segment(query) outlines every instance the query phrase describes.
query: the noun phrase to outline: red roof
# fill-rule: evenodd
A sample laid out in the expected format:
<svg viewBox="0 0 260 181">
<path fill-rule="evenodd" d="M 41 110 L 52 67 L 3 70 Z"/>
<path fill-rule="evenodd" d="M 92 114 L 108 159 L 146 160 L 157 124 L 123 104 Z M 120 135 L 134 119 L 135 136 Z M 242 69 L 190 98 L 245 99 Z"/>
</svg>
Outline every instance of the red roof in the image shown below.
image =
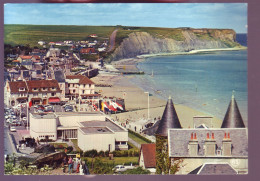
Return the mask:
<svg viewBox="0 0 260 181">
<path fill-rule="evenodd" d="M 36 91 L 32 91 L 34 87 L 40 89 L 37 92 L 59 92 L 60 90 L 57 80 L 33 80 L 31 81 L 25 81 L 27 82 L 23 81 L 9 82 L 11 93 L 23 93 L 28 91 L 27 88 L 28 85 L 29 93 L 35 92 Z M 19 88 L 23 88 L 26 90 L 24 91 L 19 91 Z M 41 88 L 46 88 L 49 90 L 43 91 L 41 90 Z M 50 89 L 51 88 L 56 88 L 56 90 L 55 91 Z"/>
<path fill-rule="evenodd" d="M 141 147 L 141 152 L 143 155 L 144 162 L 145 168 L 155 168 L 156 166 L 156 144 L 152 143 L 153 144 L 142 144 Z"/>
<path fill-rule="evenodd" d="M 79 84 L 94 84 L 94 82 L 89 79 L 89 78 L 83 75 L 68 75 L 67 74 L 66 79 L 79 79 Z"/>
<path fill-rule="evenodd" d="M 19 58 L 26 59 L 32 59 L 33 56 L 27 56 L 29 55 L 25 56 L 27 55 L 24 56 L 22 55 L 18 57 L 21 57 Z"/>
<path fill-rule="evenodd" d="M 80 53 L 88 53 L 86 54 L 96 53 L 95 49 L 93 48 L 82 48 L 80 51 Z"/>
</svg>

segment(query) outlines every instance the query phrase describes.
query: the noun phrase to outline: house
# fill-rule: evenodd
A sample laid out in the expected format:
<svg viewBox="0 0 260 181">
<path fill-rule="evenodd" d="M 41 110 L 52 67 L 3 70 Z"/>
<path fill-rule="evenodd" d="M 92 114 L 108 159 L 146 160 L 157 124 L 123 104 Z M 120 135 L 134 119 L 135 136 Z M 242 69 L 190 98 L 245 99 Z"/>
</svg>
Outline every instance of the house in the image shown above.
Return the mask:
<svg viewBox="0 0 260 181">
<path fill-rule="evenodd" d="M 66 112 L 58 113 L 48 113 L 43 114 L 35 113 L 30 114 L 30 133 L 31 137 L 38 138 L 39 140 L 48 138 L 54 140 L 67 140 L 78 139 L 78 145 L 81 150 L 86 151 L 94 149 L 98 151 L 104 150 L 102 151 L 127 150 L 128 148 L 128 130 L 122 127 L 111 120 L 106 115 L 99 113 L 91 113 Z"/>
<path fill-rule="evenodd" d="M 21 55 L 16 59 L 20 61 L 20 63 L 25 62 L 27 62 L 36 61 L 35 57 L 31 55 Z"/>
<path fill-rule="evenodd" d="M 46 44 L 46 42 L 42 41 L 38 41 L 38 44 L 42 46 Z"/>
<path fill-rule="evenodd" d="M 100 95 L 95 93 L 95 83 L 91 81 L 88 77 L 81 75 L 67 75 L 65 80 L 66 84 L 65 92 L 66 96 L 67 97 L 71 99 L 69 100 L 72 100 L 79 97 L 82 99 L 98 99 Z"/>
<path fill-rule="evenodd" d="M 80 51 L 81 54 L 96 54 L 96 50 L 93 48 L 81 48 Z"/>
<path fill-rule="evenodd" d="M 150 171 L 151 173 L 155 173 L 156 171 L 156 144 L 152 143 L 150 144 L 141 144 L 139 160 L 139 166 Z"/>
<path fill-rule="evenodd" d="M 91 34 L 88 36 L 94 38 L 98 37 L 96 34 Z"/>
<path fill-rule="evenodd" d="M 168 99 L 162 118 L 158 125 L 158 128 L 155 133 L 157 141 L 156 144 L 161 145 L 155 149 L 158 154 L 162 153 L 167 153 L 171 166 L 182 160 L 180 168 L 176 174 L 188 174 L 199 168 L 206 164 L 220 164 L 225 163 L 229 165 L 239 174 L 244 174 L 248 172 L 248 132 L 245 126 L 237 105 L 237 104 L 233 94 L 223 121 L 221 128 L 199 127 L 184 129 L 181 125 L 177 114 L 173 104 L 171 98 Z M 158 168 L 157 173 L 168 173 L 170 168 L 165 168 L 158 164 L 157 167 Z M 166 158 L 158 156 L 156 159 L 156 163 L 163 163 Z M 219 171 L 215 173 L 222 173 Z"/>
<path fill-rule="evenodd" d="M 51 49 L 50 47 L 46 54 L 46 57 L 59 57 L 60 53 L 61 50 L 59 48 L 55 48 L 51 47 Z"/>
<path fill-rule="evenodd" d="M 29 81 L 22 81 L 8 82 L 6 85 L 7 95 L 6 95 L 8 100 L 9 106 L 14 106 L 22 102 L 29 102 L 29 106 L 31 106 L 37 104 L 46 104 L 50 103 L 59 102 L 60 100 L 60 89 L 57 80 L 33 80 Z"/>
</svg>

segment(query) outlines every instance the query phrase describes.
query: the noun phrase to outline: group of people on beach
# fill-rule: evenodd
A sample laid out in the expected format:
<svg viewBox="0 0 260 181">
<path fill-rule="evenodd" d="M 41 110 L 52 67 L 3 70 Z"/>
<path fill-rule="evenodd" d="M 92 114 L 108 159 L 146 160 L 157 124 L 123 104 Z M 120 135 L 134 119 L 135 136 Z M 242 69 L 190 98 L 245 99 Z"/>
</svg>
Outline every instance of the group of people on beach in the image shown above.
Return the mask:
<svg viewBox="0 0 260 181">
<path fill-rule="evenodd" d="M 63 173 L 66 173 L 66 166 L 67 168 L 68 166 L 68 171 L 67 173 L 72 174 L 73 173 L 79 173 L 81 175 L 85 175 L 89 174 L 89 171 L 87 166 L 85 162 L 86 161 L 81 161 L 81 159 L 77 157 L 76 158 L 74 162 L 74 159 L 70 156 L 69 158 L 65 157 L 64 156 L 63 163 Z"/>
</svg>

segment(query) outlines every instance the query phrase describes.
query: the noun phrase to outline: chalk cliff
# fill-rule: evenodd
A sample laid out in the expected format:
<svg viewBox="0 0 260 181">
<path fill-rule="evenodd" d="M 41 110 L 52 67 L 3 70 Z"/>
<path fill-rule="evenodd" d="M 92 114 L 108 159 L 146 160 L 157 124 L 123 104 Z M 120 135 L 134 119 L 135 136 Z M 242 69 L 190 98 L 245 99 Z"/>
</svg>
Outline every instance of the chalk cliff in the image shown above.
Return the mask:
<svg viewBox="0 0 260 181">
<path fill-rule="evenodd" d="M 164 38 L 164 36 L 158 37 L 152 35 L 146 32 L 134 32 L 129 34 L 127 38 L 123 39 L 121 43 L 115 50 L 111 56 L 111 60 L 117 60 L 127 58 L 132 58 L 144 54 L 170 53 L 177 52 L 186 52 L 192 50 L 205 49 L 228 48 L 239 46 L 235 39 L 236 35 L 235 31 L 230 29 L 197 29 L 185 28 L 181 29 L 179 37 L 181 36 L 181 40 L 179 39 L 177 40 L 173 38 Z"/>
</svg>

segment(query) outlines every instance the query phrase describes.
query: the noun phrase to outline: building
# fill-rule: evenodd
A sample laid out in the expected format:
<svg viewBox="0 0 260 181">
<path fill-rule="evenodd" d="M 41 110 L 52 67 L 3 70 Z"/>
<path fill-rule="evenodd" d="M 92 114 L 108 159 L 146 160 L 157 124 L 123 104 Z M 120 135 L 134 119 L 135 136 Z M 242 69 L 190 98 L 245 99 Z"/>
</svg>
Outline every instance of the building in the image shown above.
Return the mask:
<svg viewBox="0 0 260 181">
<path fill-rule="evenodd" d="M 175 173 L 178 174 L 244 174 L 248 173 L 248 131 L 244 123 L 235 99 L 233 94 L 226 113 L 221 128 L 212 128 L 211 117 L 196 117 L 194 123 L 194 128 L 182 128 L 173 104 L 171 98 L 168 99 L 161 121 L 153 127 L 153 129 L 158 128 L 155 132 L 156 140 L 156 173 L 161 174 L 169 174 L 171 167 L 175 164 L 179 164 L 179 170 Z M 205 121 L 207 125 L 204 124 L 201 120 Z M 226 171 L 222 169 L 226 167 Z"/>
<path fill-rule="evenodd" d="M 81 48 L 80 51 L 81 54 L 97 54 L 97 53 L 95 49 L 96 48 Z"/>
<path fill-rule="evenodd" d="M 73 100 L 74 98 L 87 99 L 98 99 L 100 95 L 95 93 L 95 85 L 88 77 L 81 75 L 67 75 L 66 78 L 66 89 L 65 87 L 66 93 L 65 91 L 66 97 L 70 98 L 70 100 Z"/>
<path fill-rule="evenodd" d="M 57 80 L 31 80 L 29 81 L 23 81 L 7 82 L 6 87 L 6 95 L 8 100 L 9 106 L 14 106 L 22 102 L 27 102 L 28 100 L 30 107 L 31 105 L 40 104 L 46 104 L 60 101 L 60 93 L 61 93 Z"/>
<path fill-rule="evenodd" d="M 38 114 L 36 113 L 30 114 L 30 134 L 32 138 L 45 139 L 60 140 L 77 139 L 79 148 L 84 151 L 95 149 L 98 151 L 104 150 L 102 151 L 127 150 L 128 148 L 128 131 L 124 128 L 112 121 L 105 115 L 101 113 L 72 113 L 74 112 L 67 113 L 61 112 L 63 113 L 52 113 Z"/>
<path fill-rule="evenodd" d="M 58 70 L 56 71 L 54 71 L 54 76 L 55 80 L 57 80 L 59 85 L 60 91 L 61 89 L 61 93 L 60 97 L 63 102 L 65 99 L 65 86 L 66 88 L 65 80 L 65 76 L 63 72 L 64 71 Z"/>
<path fill-rule="evenodd" d="M 152 143 L 150 144 L 142 144 L 140 150 L 139 162 L 139 166 L 150 171 L 153 175 L 156 171 L 156 144 Z"/>
</svg>

